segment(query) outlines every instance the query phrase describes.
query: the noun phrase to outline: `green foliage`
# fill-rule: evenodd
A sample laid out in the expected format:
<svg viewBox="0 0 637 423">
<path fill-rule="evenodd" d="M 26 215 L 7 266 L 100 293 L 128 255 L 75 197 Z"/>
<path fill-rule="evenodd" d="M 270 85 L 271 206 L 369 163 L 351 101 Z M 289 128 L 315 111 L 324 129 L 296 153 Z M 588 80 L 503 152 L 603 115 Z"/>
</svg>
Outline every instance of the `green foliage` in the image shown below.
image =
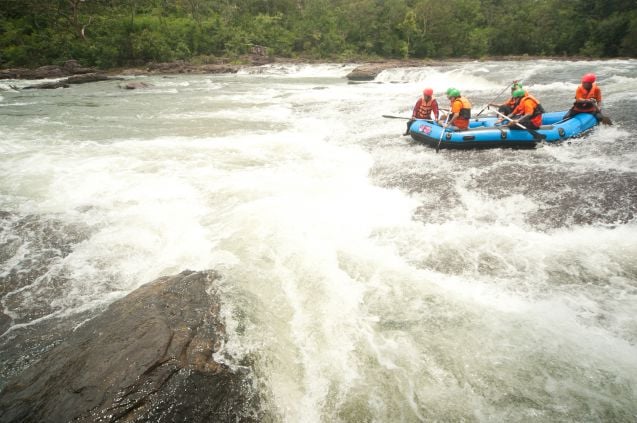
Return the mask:
<svg viewBox="0 0 637 423">
<path fill-rule="evenodd" d="M 595 57 L 637 56 L 637 5 L 631 0 L 535 0 L 527 2 L 512 2 L 500 0 L 163 0 L 4 0 L 0 11 L 0 66 L 35 66 L 61 62 L 73 58 L 84 64 L 105 68 L 153 61 L 192 60 L 200 62 L 250 53 L 251 45 L 264 45 L 272 55 L 347 59 L 369 57 L 404 58 L 447 57 L 482 57 L 490 55 L 583 55 Z"/>
<path fill-rule="evenodd" d="M 637 11 L 633 11 L 633 12 L 629 14 L 627 27 L 625 35 L 620 44 L 619 51 L 620 55 L 628 56 L 637 57 Z"/>
</svg>

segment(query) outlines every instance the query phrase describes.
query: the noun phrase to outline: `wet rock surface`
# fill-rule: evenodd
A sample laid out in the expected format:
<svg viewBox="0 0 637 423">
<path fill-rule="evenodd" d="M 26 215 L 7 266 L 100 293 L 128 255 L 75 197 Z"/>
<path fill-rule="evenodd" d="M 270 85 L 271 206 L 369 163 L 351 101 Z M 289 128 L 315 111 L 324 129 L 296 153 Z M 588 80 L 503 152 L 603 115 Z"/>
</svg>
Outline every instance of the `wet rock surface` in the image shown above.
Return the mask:
<svg viewBox="0 0 637 423">
<path fill-rule="evenodd" d="M 225 333 L 219 314 L 219 303 L 215 290 L 216 272 L 199 272 L 185 271 L 175 276 L 161 278 L 142 287 L 110 305 L 107 310 L 79 327 L 67 338 L 44 354 L 40 360 L 12 379 L 0 393 L 0 422 L 111 422 L 124 421 L 147 422 L 191 422 L 260 421 L 263 417 L 259 409 L 259 398 L 254 389 L 250 373 L 244 368 L 233 369 L 214 360 L 213 355 L 223 345 Z"/>
<path fill-rule="evenodd" d="M 449 62 L 426 60 L 387 60 L 387 61 L 368 63 L 359 65 L 346 76 L 349 81 L 372 81 L 384 70 L 395 68 L 415 67 L 432 66 L 440 66 L 449 65 Z"/>
<path fill-rule="evenodd" d="M 68 88 L 70 84 L 80 84 L 110 80 L 120 80 L 123 78 L 116 77 L 112 77 L 99 73 L 85 73 L 87 74 L 75 75 L 56 81 L 48 82 L 26 86 L 22 89 L 45 89 Z"/>
</svg>

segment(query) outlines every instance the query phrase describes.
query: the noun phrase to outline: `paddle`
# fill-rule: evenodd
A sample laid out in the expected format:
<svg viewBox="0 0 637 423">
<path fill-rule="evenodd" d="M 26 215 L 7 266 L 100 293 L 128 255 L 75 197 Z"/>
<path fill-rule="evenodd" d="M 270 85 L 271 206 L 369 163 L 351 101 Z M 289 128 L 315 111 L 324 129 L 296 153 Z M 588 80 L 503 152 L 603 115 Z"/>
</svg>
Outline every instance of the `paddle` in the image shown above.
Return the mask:
<svg viewBox="0 0 637 423">
<path fill-rule="evenodd" d="M 595 99 L 592 99 L 592 103 L 595 105 L 596 109 L 596 116 L 602 124 L 609 125 L 611 127 L 612 123 L 611 119 L 604 115 L 602 113 Z"/>
<path fill-rule="evenodd" d="M 420 119 L 408 117 L 391 115 L 382 115 L 383 118 L 395 119 L 412 120 L 410 119 L 418 120 L 422 120 L 431 122 L 435 122 L 435 120 L 427 119 Z M 446 109 L 440 109 L 438 110 L 445 111 L 449 111 Z"/>
<path fill-rule="evenodd" d="M 480 116 L 484 110 L 489 108 L 490 104 L 494 102 L 497 99 L 510 87 L 514 84 L 518 83 L 521 81 L 519 80 L 514 80 L 514 81 L 506 86 L 499 94 L 481 110 L 477 113 L 476 117 Z"/>
<path fill-rule="evenodd" d="M 544 139 L 546 138 L 546 135 L 541 134 L 536 131 L 532 129 L 530 129 L 524 126 L 518 122 L 516 122 L 516 125 L 523 129 L 527 131 L 534 136 L 535 140 Z M 496 114 L 505 119 L 511 121 L 511 118 L 497 111 L 495 111 Z"/>
<path fill-rule="evenodd" d="M 410 120 L 412 118 L 408 117 L 399 116 L 389 115 L 382 115 L 383 118 L 396 119 Z"/>
<path fill-rule="evenodd" d="M 403 116 L 383 115 L 384 118 L 391 119 L 403 119 L 407 120 L 412 119 L 410 118 Z"/>
<path fill-rule="evenodd" d="M 436 147 L 436 153 L 438 153 L 440 148 L 441 142 L 445 132 L 446 128 L 443 124 L 442 130 L 438 143 Z M 446 125 L 451 114 L 447 114 L 444 124 Z"/>
</svg>

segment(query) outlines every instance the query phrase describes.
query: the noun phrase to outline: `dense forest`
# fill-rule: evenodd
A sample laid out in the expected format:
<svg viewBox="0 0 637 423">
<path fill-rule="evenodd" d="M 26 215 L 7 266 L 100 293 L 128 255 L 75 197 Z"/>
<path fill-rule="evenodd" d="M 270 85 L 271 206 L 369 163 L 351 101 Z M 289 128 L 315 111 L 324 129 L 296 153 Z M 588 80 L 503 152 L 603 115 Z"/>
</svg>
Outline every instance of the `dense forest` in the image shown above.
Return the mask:
<svg viewBox="0 0 637 423">
<path fill-rule="evenodd" d="M 528 0 L 520 3 L 506 0 L 82 0 L 0 0 L 0 67 L 56 64 L 68 59 L 77 59 L 83 64 L 105 68 L 182 59 L 197 63 L 212 63 L 220 58 L 233 59 L 249 52 L 253 45 L 267 46 L 267 55 L 318 59 L 345 60 L 365 58 L 436 58 L 517 55 L 583 56 L 596 57 L 637 56 L 637 3 L 633 0 Z"/>
</svg>

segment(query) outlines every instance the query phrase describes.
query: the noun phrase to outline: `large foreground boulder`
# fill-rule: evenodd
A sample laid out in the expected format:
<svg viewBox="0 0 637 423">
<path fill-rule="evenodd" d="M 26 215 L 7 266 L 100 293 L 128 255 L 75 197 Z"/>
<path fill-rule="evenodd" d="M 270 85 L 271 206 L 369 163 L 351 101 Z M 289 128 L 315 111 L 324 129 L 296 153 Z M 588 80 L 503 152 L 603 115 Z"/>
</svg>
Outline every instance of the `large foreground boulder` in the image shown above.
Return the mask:
<svg viewBox="0 0 637 423">
<path fill-rule="evenodd" d="M 215 272 L 184 272 L 176 276 L 160 278 L 110 305 L 106 311 L 81 326 L 67 339 L 46 353 L 41 360 L 10 381 L 0 395 L 0 422 L 213 422 L 260 421 L 259 401 L 249 372 L 243 368 L 233 369 L 214 360 L 213 355 L 223 344 L 224 327 L 218 313 L 219 303 L 214 290 Z"/>
</svg>

